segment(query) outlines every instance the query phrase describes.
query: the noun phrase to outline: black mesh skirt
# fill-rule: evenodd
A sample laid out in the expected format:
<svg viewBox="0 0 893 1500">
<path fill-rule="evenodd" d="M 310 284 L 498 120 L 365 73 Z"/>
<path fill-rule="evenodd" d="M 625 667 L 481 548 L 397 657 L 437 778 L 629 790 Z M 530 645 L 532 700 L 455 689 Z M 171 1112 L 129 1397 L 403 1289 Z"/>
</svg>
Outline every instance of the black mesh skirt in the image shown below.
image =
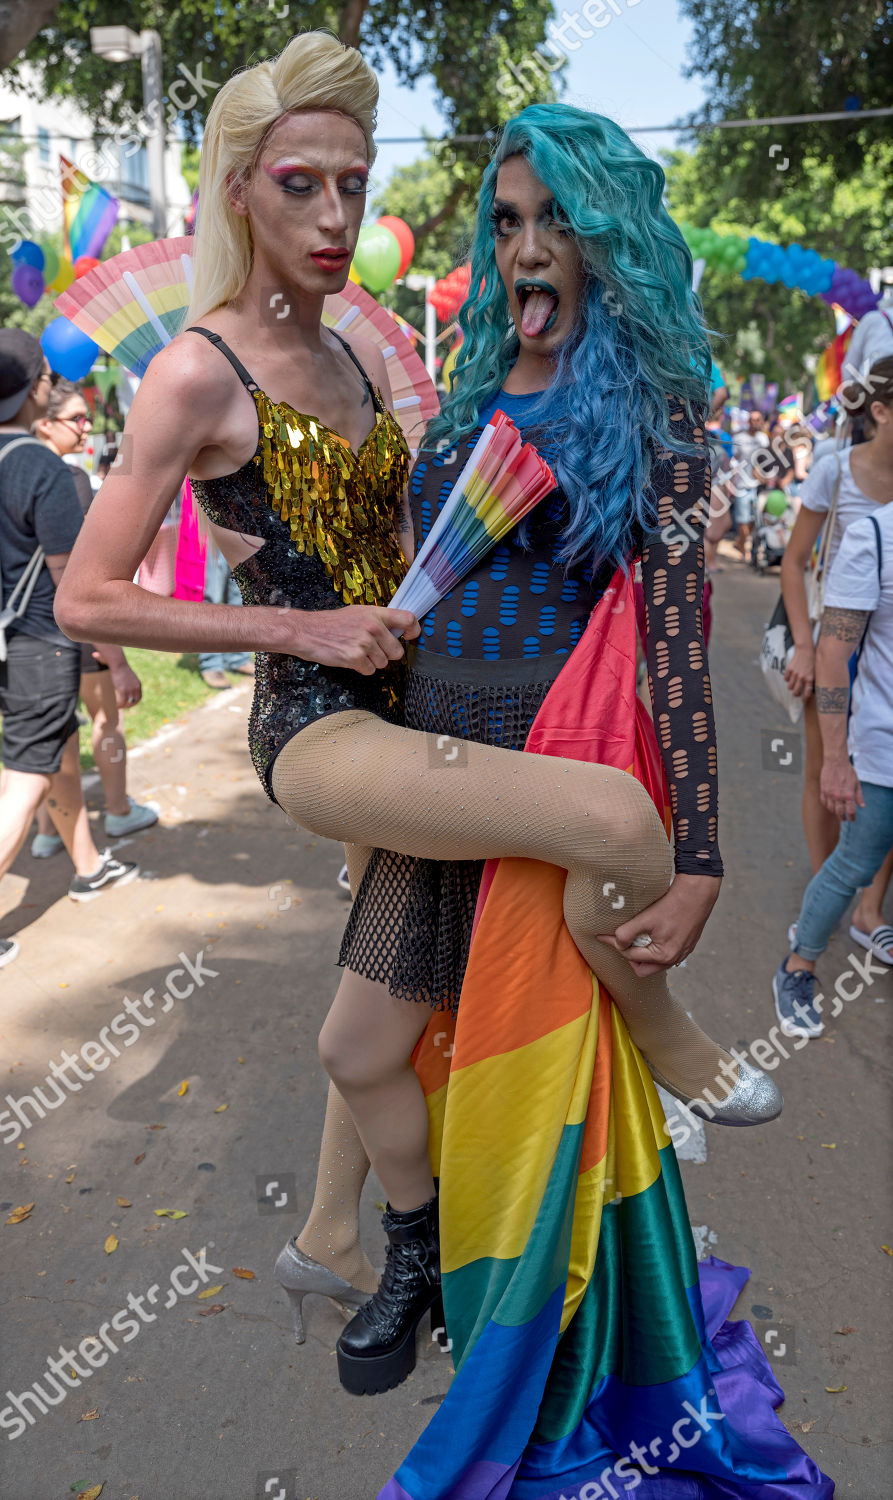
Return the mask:
<svg viewBox="0 0 893 1500">
<path fill-rule="evenodd" d="M 426 1003 L 436 1010 L 457 1010 L 484 862 L 477 860 L 441 861 L 411 857 L 379 849 L 373 852 L 360 885 L 342 942 L 338 963 L 364 977 L 384 983 L 397 998 Z M 488 662 L 446 658 L 419 651 L 408 675 L 405 720 L 409 728 L 521 751 L 537 713 L 567 656 Z"/>
</svg>

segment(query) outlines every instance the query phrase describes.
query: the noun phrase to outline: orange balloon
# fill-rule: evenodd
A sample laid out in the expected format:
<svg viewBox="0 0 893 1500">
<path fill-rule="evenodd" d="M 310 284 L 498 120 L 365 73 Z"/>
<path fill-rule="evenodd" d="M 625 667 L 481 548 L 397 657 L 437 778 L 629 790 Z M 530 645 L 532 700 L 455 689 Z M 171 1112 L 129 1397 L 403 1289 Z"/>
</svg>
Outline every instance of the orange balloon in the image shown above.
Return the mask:
<svg viewBox="0 0 893 1500">
<path fill-rule="evenodd" d="M 397 216 L 386 215 L 381 217 L 376 221 L 378 225 L 387 228 L 393 233 L 399 244 L 401 257 L 399 269 L 397 275 L 402 276 L 412 262 L 415 245 L 413 233 L 407 223 Z"/>
<path fill-rule="evenodd" d="M 74 267 L 75 277 L 79 279 L 100 264 L 99 258 L 83 255 L 78 257 L 74 262 Z"/>
</svg>

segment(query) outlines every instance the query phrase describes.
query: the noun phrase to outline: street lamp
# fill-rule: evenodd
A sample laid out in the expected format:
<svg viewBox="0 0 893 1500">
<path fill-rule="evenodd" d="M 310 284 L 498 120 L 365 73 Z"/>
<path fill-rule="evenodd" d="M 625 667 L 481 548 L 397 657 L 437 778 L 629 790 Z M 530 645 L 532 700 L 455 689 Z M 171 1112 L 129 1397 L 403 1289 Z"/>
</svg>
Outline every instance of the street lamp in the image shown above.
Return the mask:
<svg viewBox="0 0 893 1500">
<path fill-rule="evenodd" d="M 144 111 L 149 125 L 147 144 L 152 231 L 156 238 L 164 237 L 167 231 L 167 209 L 164 174 L 165 136 L 162 102 L 162 64 L 160 35 L 156 30 L 144 30 L 137 34 L 125 25 L 90 28 L 91 51 L 106 61 L 116 63 L 140 57 L 141 61 Z"/>
</svg>

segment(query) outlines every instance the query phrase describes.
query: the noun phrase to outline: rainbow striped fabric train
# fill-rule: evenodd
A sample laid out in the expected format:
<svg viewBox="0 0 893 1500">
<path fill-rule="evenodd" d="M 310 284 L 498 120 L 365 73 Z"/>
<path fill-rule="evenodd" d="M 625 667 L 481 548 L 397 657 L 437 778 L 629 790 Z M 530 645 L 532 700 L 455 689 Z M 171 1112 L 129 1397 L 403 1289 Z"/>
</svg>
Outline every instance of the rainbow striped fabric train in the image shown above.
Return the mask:
<svg viewBox="0 0 893 1500">
<path fill-rule="evenodd" d="M 676 1159 L 656 1090 L 615 1006 L 588 969 L 562 921 L 563 872 L 534 861 L 508 860 L 487 865 L 455 1030 L 441 1012 L 434 1015 L 414 1057 L 429 1105 L 432 1163 L 440 1182 L 444 1304 L 456 1373 L 446 1399 L 378 1500 L 613 1500 L 639 1489 L 645 1500 L 830 1500 L 834 1487 L 789 1435 L 774 1412 L 784 1396 L 748 1324 L 724 1322 L 749 1274 L 716 1259 L 697 1265 Z M 653 729 L 635 694 L 635 619 L 632 582 L 619 573 L 541 709 L 526 749 L 614 765 L 638 776 L 666 817 L 664 784 Z"/>
<path fill-rule="evenodd" d="M 498 408 L 484 427 L 462 471 L 390 603 L 392 607 L 410 610 L 419 620 L 463 578 L 487 552 L 557 485 L 553 472 L 531 444 L 523 442 L 512 420 Z"/>
</svg>

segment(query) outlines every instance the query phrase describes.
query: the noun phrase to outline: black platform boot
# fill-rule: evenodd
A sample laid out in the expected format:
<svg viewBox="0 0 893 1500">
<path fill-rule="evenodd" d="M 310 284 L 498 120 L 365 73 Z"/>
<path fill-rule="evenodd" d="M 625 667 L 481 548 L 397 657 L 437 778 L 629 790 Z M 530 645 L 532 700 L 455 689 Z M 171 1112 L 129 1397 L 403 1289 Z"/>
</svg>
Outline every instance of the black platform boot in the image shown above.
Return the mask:
<svg viewBox="0 0 893 1500">
<path fill-rule="evenodd" d="M 378 1393 L 397 1386 L 410 1374 L 416 1363 L 415 1338 L 417 1326 L 428 1311 L 431 1315 L 432 1334 L 443 1328 L 437 1216 L 437 1197 L 419 1208 L 400 1213 L 388 1207 L 381 1220 L 388 1237 L 385 1267 L 378 1290 L 347 1326 L 336 1344 L 339 1376 L 345 1390 L 357 1395 Z"/>
</svg>

